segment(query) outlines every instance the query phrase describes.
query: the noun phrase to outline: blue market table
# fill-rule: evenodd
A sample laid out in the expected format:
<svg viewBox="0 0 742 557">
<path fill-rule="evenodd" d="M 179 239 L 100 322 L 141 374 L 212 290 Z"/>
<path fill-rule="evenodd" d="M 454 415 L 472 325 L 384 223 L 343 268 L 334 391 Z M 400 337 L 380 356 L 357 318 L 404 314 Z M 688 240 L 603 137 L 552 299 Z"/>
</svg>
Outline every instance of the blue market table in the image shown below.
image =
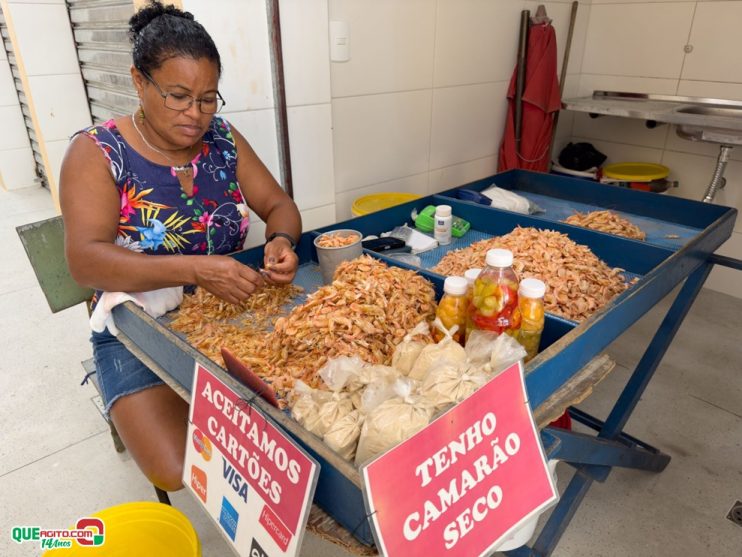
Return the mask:
<svg viewBox="0 0 742 557">
<path fill-rule="evenodd" d="M 313 239 L 322 232 L 338 228 L 353 228 L 365 235 L 377 235 L 410 221 L 410 213 L 428 205 L 451 204 L 454 214 L 472 223 L 467 235 L 421 256 L 421 267 L 413 267 L 382 255 L 366 252 L 390 264 L 413 269 L 433 282 L 440 297 L 444 277 L 429 270 L 450 250 L 465 247 L 475 241 L 508 233 L 518 226 L 556 230 L 585 245 L 610 266 L 625 269 L 628 277 L 639 279 L 633 285 L 580 324 L 548 314 L 539 355 L 526 366 L 526 387 L 536 419 L 542 426 L 568 408 L 572 418 L 597 432 L 593 436 L 551 427 L 542 428 L 542 441 L 549 457 L 564 460 L 575 468 L 574 476 L 533 545 L 506 552 L 513 556 L 550 556 L 593 481 L 605 481 L 614 466 L 661 472 L 671 458 L 660 450 L 622 431 L 714 265 L 742 269 L 741 261 L 713 254 L 731 236 L 738 211 L 732 208 L 599 184 L 583 180 L 523 171 L 510 171 L 434 195 L 303 234 L 296 251 L 301 262 L 296 281 L 309 293 L 321 285 Z M 202 364 L 259 408 L 305 448 L 322 465 L 314 502 L 362 543 L 371 546 L 373 538 L 364 508 L 361 479 L 356 468 L 341 458 L 285 414 L 270 406 L 167 327 L 169 316 L 154 320 L 130 302 L 114 309 L 114 317 L 124 343 L 188 401 L 195 362 Z M 606 419 L 591 416 L 570 405 L 584 397 L 613 366 L 601 351 L 682 282 L 680 290 Z M 646 241 L 631 240 L 559 222 L 573 212 L 608 208 L 626 217 L 648 233 Z M 545 209 L 545 213 L 529 216 L 496 209 L 456 198 L 460 189 L 481 191 L 493 184 L 524 195 Z M 248 265 L 262 262 L 262 246 L 234 254 L 238 260 Z"/>
</svg>

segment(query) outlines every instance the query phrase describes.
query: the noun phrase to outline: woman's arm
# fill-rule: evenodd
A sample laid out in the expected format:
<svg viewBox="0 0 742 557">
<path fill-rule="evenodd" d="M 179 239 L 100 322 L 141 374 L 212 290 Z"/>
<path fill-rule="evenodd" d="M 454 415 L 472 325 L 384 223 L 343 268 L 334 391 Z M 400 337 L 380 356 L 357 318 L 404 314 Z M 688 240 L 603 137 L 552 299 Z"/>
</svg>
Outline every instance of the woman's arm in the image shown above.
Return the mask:
<svg viewBox="0 0 742 557">
<path fill-rule="evenodd" d="M 276 232 L 286 233 L 298 242 L 302 231 L 301 217 L 297 207 L 293 200 L 284 192 L 245 139 L 236 129 L 232 128 L 238 155 L 237 176 L 243 194 L 248 204 L 253 210 L 266 224 L 266 239 Z M 279 236 L 265 245 L 265 266 L 270 272 L 270 277 L 274 282 L 287 283 L 293 279 L 298 265 L 298 258 L 291 248 L 290 241 Z"/>
<path fill-rule="evenodd" d="M 228 256 L 211 256 L 149 255 L 135 252 L 115 244 L 119 222 L 120 204 L 119 195 L 104 155 L 90 138 L 79 136 L 72 141 L 63 160 L 60 181 L 60 198 L 65 230 L 65 252 L 72 277 L 82 285 L 107 291 L 145 291 L 172 286 L 198 284 L 218 296 L 233 303 L 246 299 L 263 281 L 259 274 Z"/>
</svg>

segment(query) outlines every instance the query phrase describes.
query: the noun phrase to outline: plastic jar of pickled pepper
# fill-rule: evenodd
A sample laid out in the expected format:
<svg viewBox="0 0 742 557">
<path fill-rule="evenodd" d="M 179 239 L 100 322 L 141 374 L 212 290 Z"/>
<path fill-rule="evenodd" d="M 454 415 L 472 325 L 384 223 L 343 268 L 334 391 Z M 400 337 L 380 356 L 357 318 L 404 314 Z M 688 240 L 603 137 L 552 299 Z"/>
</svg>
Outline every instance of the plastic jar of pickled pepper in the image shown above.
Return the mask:
<svg viewBox="0 0 742 557">
<path fill-rule="evenodd" d="M 457 331 L 452 335 L 453 339 L 463 345 L 464 341 L 467 308 L 468 304 L 467 295 L 467 282 L 464 277 L 452 276 L 445 279 L 444 284 L 444 294 L 437 307 L 436 314 L 446 328 L 450 330 L 456 324 L 458 327 Z M 434 339 L 438 342 L 444 338 L 444 334 L 434 327 L 433 334 Z"/>
<path fill-rule="evenodd" d="M 487 330 L 493 331 L 499 334 L 504 332 L 517 338 L 517 333 L 520 327 L 520 312 L 518 306 L 518 277 L 512 267 L 513 259 L 512 251 L 502 249 L 492 249 L 487 252 L 486 259 L 486 266 L 474 282 L 472 297 L 468 312 L 474 329 Z"/>
<path fill-rule="evenodd" d="M 541 336 L 545 325 L 543 297 L 547 286 L 540 280 L 533 278 L 526 278 L 520 282 L 518 294 L 521 319 L 521 325 L 518 337 L 519 342 L 527 351 L 526 363 L 538 354 Z"/>
</svg>

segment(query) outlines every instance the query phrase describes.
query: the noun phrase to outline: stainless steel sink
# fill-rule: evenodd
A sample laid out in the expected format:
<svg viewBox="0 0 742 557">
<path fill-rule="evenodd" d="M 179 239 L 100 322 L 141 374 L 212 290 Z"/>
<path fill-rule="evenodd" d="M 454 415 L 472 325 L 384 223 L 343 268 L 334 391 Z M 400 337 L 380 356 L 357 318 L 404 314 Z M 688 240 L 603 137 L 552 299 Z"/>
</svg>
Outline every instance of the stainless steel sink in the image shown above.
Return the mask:
<svg viewBox="0 0 742 557">
<path fill-rule="evenodd" d="M 688 106 L 676 109 L 676 112 L 680 113 L 710 116 L 742 118 L 742 108 L 724 106 L 708 105 L 696 105 L 692 106 Z"/>
<path fill-rule="evenodd" d="M 742 145 L 742 126 L 726 127 L 736 120 L 742 125 L 742 107 L 738 107 L 709 104 L 695 104 L 682 106 L 673 111 L 679 114 L 683 114 L 715 118 L 714 122 L 702 122 L 677 124 L 676 131 L 677 135 L 685 139 L 727 145 Z M 720 122 L 718 118 L 727 119 Z"/>
<path fill-rule="evenodd" d="M 646 119 L 649 128 L 650 121 L 654 125 L 659 122 L 675 125 L 677 135 L 688 140 L 719 144 L 719 154 L 713 176 L 703 200 L 710 203 L 718 190 L 724 187 L 725 181 L 723 175 L 733 146 L 742 146 L 742 100 L 736 100 L 609 91 L 595 91 L 590 98 L 567 99 L 562 102 L 566 109 L 589 113 L 593 117 L 604 115 Z"/>
</svg>

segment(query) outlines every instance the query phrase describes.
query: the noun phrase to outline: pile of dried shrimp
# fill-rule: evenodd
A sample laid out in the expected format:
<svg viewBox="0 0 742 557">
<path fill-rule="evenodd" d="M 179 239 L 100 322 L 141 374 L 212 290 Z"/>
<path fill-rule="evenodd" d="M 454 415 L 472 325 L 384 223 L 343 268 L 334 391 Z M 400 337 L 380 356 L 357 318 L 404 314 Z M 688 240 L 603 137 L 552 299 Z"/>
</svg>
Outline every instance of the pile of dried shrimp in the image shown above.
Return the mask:
<svg viewBox="0 0 742 557">
<path fill-rule="evenodd" d="M 638 240 L 646 240 L 646 233 L 628 220 L 609 210 L 603 210 L 584 213 L 578 212 L 564 220 L 565 223 Z"/>
<path fill-rule="evenodd" d="M 564 234 L 554 231 L 519 227 L 506 235 L 476 242 L 465 248 L 447 253 L 432 270 L 443 275 L 462 275 L 467 269 L 484 267 L 486 252 L 493 248 L 506 248 L 514 253 L 513 267 L 521 279 L 531 277 L 538 278 L 546 283 L 547 289 L 544 299 L 545 309 L 550 312 L 578 322 L 584 319 L 629 287 L 621 273 L 623 269 L 609 267 L 586 246 L 575 243 Z"/>
<path fill-rule="evenodd" d="M 317 246 L 324 248 L 333 248 L 349 246 L 355 243 L 360 239 L 358 234 L 351 234 L 344 236 L 339 233 L 325 233 L 317 239 Z"/>
<path fill-rule="evenodd" d="M 239 327 L 232 325 L 202 324 L 200 345 L 194 345 L 218 361 L 213 351 L 225 346 L 260 376 L 270 383 L 279 395 L 285 397 L 297 378 L 314 387 L 319 387 L 321 382 L 317 372 L 328 359 L 342 355 L 357 356 L 368 363 L 389 365 L 395 347 L 409 330 L 422 320 L 431 320 L 435 313 L 435 292 L 431 283 L 414 272 L 386 265 L 366 255 L 338 265 L 332 284 L 321 287 L 308 297 L 305 303 L 294 308 L 288 315 L 277 319 L 272 332 L 258 332 L 255 327 Z"/>
<path fill-rule="evenodd" d="M 194 294 L 184 296 L 176 317 L 169 323 L 172 329 L 185 334 L 190 344 L 216 362 L 223 364 L 220 348 L 224 345 L 231 347 L 245 338 L 258 335 L 263 336 L 265 332 L 282 313 L 287 313 L 282 309 L 290 300 L 304 291 L 296 285 L 266 285 L 240 304 L 233 304 L 222 300 L 202 288 L 197 288 Z"/>
</svg>

